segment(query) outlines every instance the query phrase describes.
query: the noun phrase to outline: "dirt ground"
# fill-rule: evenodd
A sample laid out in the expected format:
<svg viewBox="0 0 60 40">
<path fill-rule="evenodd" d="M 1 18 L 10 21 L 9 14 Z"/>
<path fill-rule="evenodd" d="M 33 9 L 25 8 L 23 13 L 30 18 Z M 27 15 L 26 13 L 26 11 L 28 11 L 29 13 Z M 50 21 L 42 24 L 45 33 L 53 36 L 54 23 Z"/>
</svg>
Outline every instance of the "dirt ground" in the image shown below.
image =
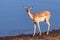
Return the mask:
<svg viewBox="0 0 60 40">
<path fill-rule="evenodd" d="M 45 33 L 44 31 L 40 37 L 39 33 L 36 33 L 36 34 L 33 38 L 32 34 L 25 34 L 14 36 L 12 36 L 0 37 L 0 40 L 60 40 L 60 29 L 58 30 L 53 30 L 49 32 L 49 35 L 46 35 L 46 31 Z"/>
</svg>

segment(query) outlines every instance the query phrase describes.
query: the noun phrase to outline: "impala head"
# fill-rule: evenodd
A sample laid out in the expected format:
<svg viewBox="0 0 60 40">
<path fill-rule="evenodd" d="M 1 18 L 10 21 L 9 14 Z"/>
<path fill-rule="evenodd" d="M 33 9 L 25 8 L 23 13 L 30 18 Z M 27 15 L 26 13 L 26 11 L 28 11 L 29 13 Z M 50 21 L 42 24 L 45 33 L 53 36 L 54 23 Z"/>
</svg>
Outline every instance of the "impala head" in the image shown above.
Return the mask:
<svg viewBox="0 0 60 40">
<path fill-rule="evenodd" d="M 29 12 L 31 12 L 29 11 L 33 8 L 31 7 L 27 8 L 26 6 L 25 8 L 27 12 Z"/>
</svg>

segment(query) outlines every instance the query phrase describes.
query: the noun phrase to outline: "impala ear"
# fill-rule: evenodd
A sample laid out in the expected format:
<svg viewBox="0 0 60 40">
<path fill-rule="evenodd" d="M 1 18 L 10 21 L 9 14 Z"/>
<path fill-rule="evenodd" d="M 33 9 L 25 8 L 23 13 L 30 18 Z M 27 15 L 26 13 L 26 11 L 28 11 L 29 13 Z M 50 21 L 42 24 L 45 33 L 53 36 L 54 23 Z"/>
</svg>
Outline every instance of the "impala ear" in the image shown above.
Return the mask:
<svg viewBox="0 0 60 40">
<path fill-rule="evenodd" d="M 32 6 L 29 8 L 32 9 Z"/>
<path fill-rule="evenodd" d="M 26 9 L 28 7 L 23 7 Z"/>
</svg>

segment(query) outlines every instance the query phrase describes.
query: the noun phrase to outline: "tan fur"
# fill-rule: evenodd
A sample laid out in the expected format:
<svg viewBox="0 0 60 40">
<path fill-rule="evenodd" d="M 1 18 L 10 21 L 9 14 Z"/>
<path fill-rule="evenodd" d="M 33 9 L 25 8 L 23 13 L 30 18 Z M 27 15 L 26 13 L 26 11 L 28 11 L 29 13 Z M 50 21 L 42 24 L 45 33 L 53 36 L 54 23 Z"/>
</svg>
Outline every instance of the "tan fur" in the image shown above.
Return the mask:
<svg viewBox="0 0 60 40">
<path fill-rule="evenodd" d="M 40 23 L 38 22 L 46 21 L 46 23 L 47 23 L 49 28 L 48 29 L 47 36 L 49 31 L 50 25 L 49 21 L 50 17 L 50 12 L 49 11 L 45 11 L 39 12 L 34 14 L 30 13 L 30 9 L 32 8 L 26 8 L 26 10 L 30 19 L 36 24 Z M 39 26 L 39 25 L 38 24 L 38 26 Z M 35 33 L 34 32 L 34 34 L 35 34 Z"/>
<path fill-rule="evenodd" d="M 42 11 L 44 12 L 35 13 L 37 14 L 32 14 L 33 19 L 32 20 L 37 23 L 38 22 L 43 19 L 44 20 L 49 20 L 50 16 L 50 12 L 48 11 Z"/>
</svg>

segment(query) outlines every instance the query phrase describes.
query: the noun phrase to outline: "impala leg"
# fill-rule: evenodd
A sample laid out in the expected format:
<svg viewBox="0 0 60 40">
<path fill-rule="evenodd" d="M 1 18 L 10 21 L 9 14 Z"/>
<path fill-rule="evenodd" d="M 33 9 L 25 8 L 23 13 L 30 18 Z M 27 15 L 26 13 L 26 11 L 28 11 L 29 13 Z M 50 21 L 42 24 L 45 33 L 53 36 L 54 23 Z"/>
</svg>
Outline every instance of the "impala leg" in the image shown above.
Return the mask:
<svg viewBox="0 0 60 40">
<path fill-rule="evenodd" d="M 36 31 L 36 24 L 34 22 L 34 32 L 33 37 L 35 35 Z"/>
<path fill-rule="evenodd" d="M 38 22 L 38 28 L 41 36 L 41 32 L 39 23 Z"/>
<path fill-rule="evenodd" d="M 51 22 L 47 21 L 46 22 L 48 25 L 47 36 L 49 33 L 50 27 L 50 23 Z"/>
</svg>

